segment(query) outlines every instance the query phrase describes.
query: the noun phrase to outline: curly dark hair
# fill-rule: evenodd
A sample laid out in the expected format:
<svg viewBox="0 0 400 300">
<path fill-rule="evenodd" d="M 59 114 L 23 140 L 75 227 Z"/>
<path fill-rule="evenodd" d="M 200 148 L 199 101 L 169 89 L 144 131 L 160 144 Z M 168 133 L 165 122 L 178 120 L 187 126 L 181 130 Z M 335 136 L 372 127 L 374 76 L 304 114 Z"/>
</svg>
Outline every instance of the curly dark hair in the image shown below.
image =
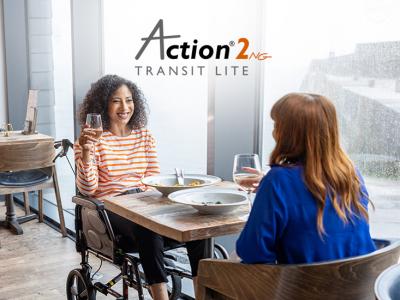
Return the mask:
<svg viewBox="0 0 400 300">
<path fill-rule="evenodd" d="M 105 75 L 97 81 L 92 84 L 90 89 L 87 93 L 80 107 L 79 114 L 79 120 L 82 127 L 86 122 L 86 115 L 89 113 L 97 113 L 101 115 L 103 128 L 107 130 L 110 129 L 110 122 L 108 114 L 108 106 L 109 100 L 113 93 L 123 85 L 126 85 L 132 93 L 134 104 L 134 113 L 127 125 L 131 129 L 138 129 L 147 125 L 147 103 L 140 89 L 132 82 L 117 75 Z"/>
</svg>

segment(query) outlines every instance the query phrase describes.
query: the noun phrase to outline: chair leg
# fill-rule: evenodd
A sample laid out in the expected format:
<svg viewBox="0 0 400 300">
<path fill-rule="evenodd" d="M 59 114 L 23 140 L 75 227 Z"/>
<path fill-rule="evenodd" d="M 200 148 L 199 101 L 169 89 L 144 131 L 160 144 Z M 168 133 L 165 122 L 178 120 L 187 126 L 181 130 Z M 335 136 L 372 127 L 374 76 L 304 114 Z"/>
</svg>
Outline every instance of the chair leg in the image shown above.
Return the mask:
<svg viewBox="0 0 400 300">
<path fill-rule="evenodd" d="M 25 211 L 25 215 L 30 215 L 30 208 L 29 197 L 29 193 L 27 192 L 23 192 L 24 203 Z"/>
<path fill-rule="evenodd" d="M 55 166 L 52 167 L 53 171 L 53 184 L 55 192 L 57 204 L 58 211 L 59 215 L 61 231 L 63 237 L 65 237 L 67 236 L 67 232 L 66 230 L 64 216 L 63 211 L 61 198 L 60 194 L 59 187 L 56 170 Z"/>
<path fill-rule="evenodd" d="M 40 190 L 38 192 L 38 202 L 39 218 L 39 222 L 43 222 L 43 192 L 44 191 Z"/>
<path fill-rule="evenodd" d="M 0 222 L 0 225 L 4 225 L 10 229 L 16 234 L 18 235 L 23 234 L 23 231 L 19 223 L 15 214 L 15 210 L 14 206 L 13 195 L 11 194 L 7 194 L 5 195 L 6 201 L 6 218 L 5 220 Z"/>
</svg>

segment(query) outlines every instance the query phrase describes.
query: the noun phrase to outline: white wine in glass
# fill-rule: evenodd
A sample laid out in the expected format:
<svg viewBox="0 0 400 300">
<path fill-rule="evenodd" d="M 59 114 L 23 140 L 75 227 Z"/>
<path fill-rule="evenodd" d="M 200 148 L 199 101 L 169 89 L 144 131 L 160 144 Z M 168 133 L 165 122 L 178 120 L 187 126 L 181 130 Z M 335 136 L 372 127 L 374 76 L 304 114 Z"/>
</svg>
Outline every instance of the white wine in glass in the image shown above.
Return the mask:
<svg viewBox="0 0 400 300">
<path fill-rule="evenodd" d="M 253 192 L 255 189 L 254 183 L 259 179 L 260 175 L 248 173 L 238 173 L 234 175 L 234 179 L 235 183 L 239 185 L 241 189 L 242 189 L 249 193 Z"/>
<path fill-rule="evenodd" d="M 233 175 L 233 179 L 236 184 L 243 190 L 247 192 L 248 199 L 251 206 L 250 195 L 255 189 L 255 184 L 258 184 L 261 179 L 262 174 L 260 162 L 259 158 L 257 154 L 237 154 L 234 158 Z"/>
<path fill-rule="evenodd" d="M 98 139 L 99 139 L 102 134 L 103 130 L 102 125 L 101 115 L 100 114 L 92 113 L 88 113 L 86 119 L 86 125 L 88 125 L 91 131 L 93 131 L 95 134 L 95 138 Z"/>
</svg>

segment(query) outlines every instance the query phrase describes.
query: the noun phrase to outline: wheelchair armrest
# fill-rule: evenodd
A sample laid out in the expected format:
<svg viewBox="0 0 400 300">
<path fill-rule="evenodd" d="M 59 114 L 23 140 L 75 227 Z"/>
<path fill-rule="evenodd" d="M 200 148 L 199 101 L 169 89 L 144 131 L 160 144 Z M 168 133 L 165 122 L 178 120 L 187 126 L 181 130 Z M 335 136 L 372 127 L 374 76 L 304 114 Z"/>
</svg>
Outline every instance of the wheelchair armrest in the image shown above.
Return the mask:
<svg viewBox="0 0 400 300">
<path fill-rule="evenodd" d="M 97 199 L 83 196 L 75 196 L 72 198 L 72 202 L 76 204 L 83 206 L 81 207 L 86 207 L 91 209 L 100 210 L 104 210 L 104 203 L 101 201 Z"/>
</svg>

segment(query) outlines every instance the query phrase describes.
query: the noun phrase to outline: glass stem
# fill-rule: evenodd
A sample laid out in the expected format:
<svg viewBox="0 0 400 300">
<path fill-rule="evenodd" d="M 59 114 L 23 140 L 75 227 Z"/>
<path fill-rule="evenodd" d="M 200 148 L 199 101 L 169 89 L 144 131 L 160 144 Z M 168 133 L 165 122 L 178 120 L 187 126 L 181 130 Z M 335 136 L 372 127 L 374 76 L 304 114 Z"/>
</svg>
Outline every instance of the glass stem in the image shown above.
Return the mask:
<svg viewBox="0 0 400 300">
<path fill-rule="evenodd" d="M 251 198 L 251 191 L 247 191 L 247 197 L 249 204 L 249 212 L 250 212 L 252 207 Z"/>
</svg>

